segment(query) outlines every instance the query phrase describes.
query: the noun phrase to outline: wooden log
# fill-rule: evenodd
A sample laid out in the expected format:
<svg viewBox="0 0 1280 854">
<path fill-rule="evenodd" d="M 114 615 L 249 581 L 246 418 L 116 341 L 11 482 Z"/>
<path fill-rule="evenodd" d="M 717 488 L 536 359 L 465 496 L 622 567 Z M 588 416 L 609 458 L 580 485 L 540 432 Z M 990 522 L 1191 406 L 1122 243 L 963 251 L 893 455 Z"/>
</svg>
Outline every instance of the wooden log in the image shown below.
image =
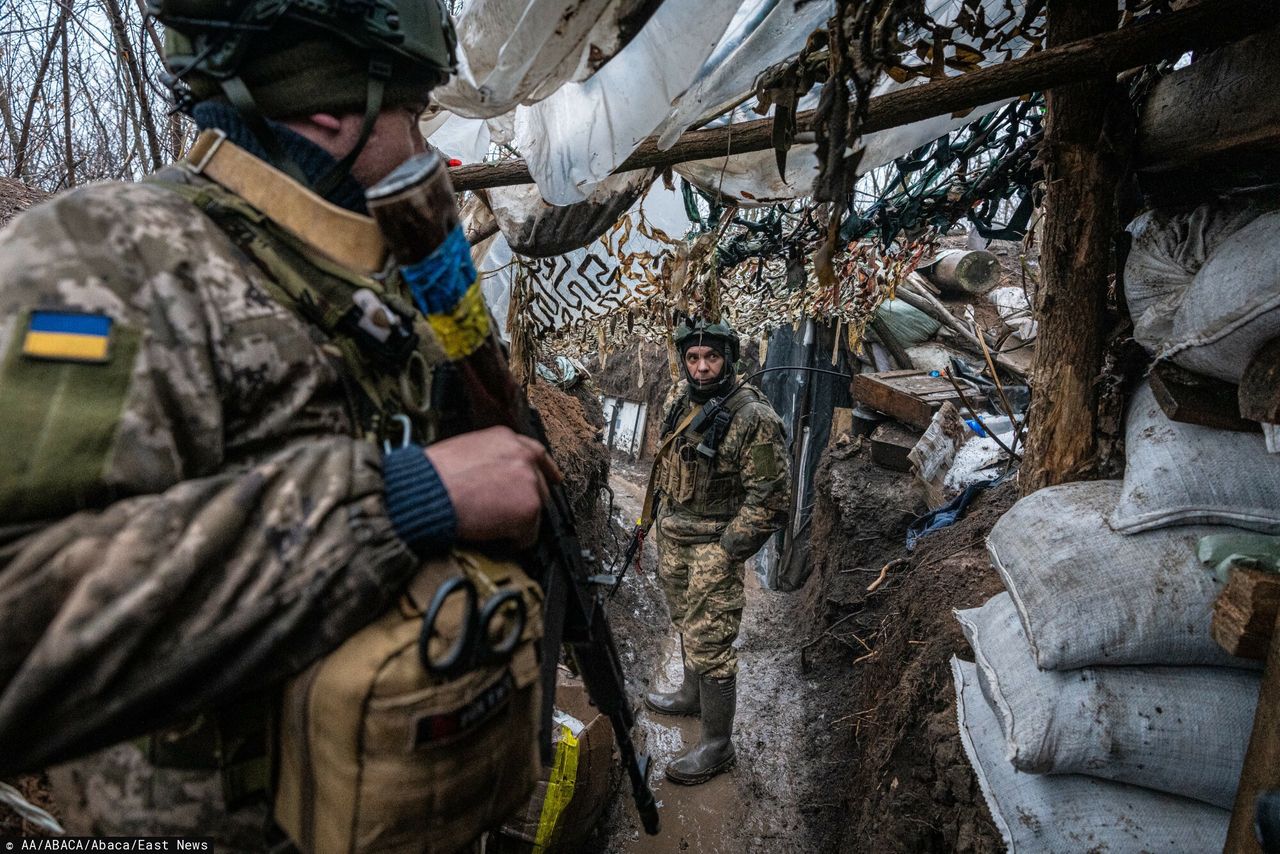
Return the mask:
<svg viewBox="0 0 1280 854">
<path fill-rule="evenodd" d="M 1241 418 L 1237 401 L 1237 387 L 1227 382 L 1206 377 L 1187 371 L 1169 363 L 1161 363 L 1151 370 L 1149 383 L 1155 398 L 1166 416 L 1174 421 L 1240 432 L 1257 432 L 1260 428 L 1257 422 Z"/>
<path fill-rule="evenodd" d="M 895 292 L 895 296 L 927 314 L 945 326 L 959 338 L 963 347 L 978 356 L 984 356 L 984 349 L 978 337 L 954 316 L 925 286 L 925 279 L 917 273 L 912 272 Z M 1020 366 L 996 351 L 994 342 L 987 340 L 987 347 L 997 365 L 1023 382 L 1026 378 L 1026 371 Z"/>
<path fill-rule="evenodd" d="M 1171 14 L 1156 16 L 1123 29 L 1069 43 L 975 72 L 892 92 L 870 100 L 863 133 L 892 128 L 940 115 L 967 111 L 982 105 L 1100 75 L 1111 75 L 1166 58 L 1175 58 L 1187 50 L 1226 43 L 1274 25 L 1280 20 L 1280 5 L 1266 0 L 1213 0 Z M 614 173 L 644 168 L 664 168 L 678 163 L 770 149 L 772 145 L 772 119 L 763 119 L 720 128 L 686 132 L 670 149 L 659 150 L 656 137 L 645 139 Z M 527 165 L 522 159 L 490 164 L 480 164 L 452 168 L 450 175 L 455 191 L 534 183 Z M 797 132 L 813 131 L 816 109 L 797 114 Z"/>
<path fill-rule="evenodd" d="M 1253 35 L 1201 58 L 1189 66 L 1159 80 L 1146 98 L 1140 118 L 1136 155 L 1143 173 L 1168 173 L 1179 170 L 1193 170 L 1196 174 L 1173 180 L 1205 182 L 1207 171 L 1240 174 L 1256 167 L 1272 168 L 1280 151 L 1280 87 L 1275 86 L 1274 55 L 1280 39 L 1280 30 L 1273 29 Z M 1156 175 L 1144 175 L 1144 189 Z"/>
<path fill-rule="evenodd" d="M 1274 624 L 1252 731 L 1232 812 L 1224 854 L 1263 854 L 1253 830 L 1256 799 L 1260 792 L 1280 788 L 1280 617 Z"/>
<path fill-rule="evenodd" d="M 1238 393 L 1238 402 L 1241 416 L 1256 421 L 1280 425 L 1280 337 L 1267 343 L 1254 357 L 1243 373 Z"/>
<path fill-rule="evenodd" d="M 1033 396 L 1026 449 L 1019 480 L 1024 495 L 1049 485 L 1090 478 L 1097 470 L 1097 379 L 1101 373 L 1105 324 L 1105 302 L 1112 262 L 1112 239 L 1118 228 L 1117 190 L 1128 158 L 1127 136 L 1116 119 L 1128 98 L 1110 75 L 1047 91 L 1044 148 L 1046 194 L 1043 241 L 1041 254 L 1044 283 L 1037 296 L 1038 341 L 1033 363 Z M 1073 42 L 1115 25 L 1115 0 L 1049 0 L 1047 16 L 1049 43 Z"/>
<path fill-rule="evenodd" d="M 1280 575 L 1249 569 L 1234 569 L 1227 585 L 1215 601 L 1211 626 L 1212 636 L 1219 645 L 1231 655 L 1261 660 L 1266 657 L 1277 616 L 1280 612 Z"/>
<path fill-rule="evenodd" d="M 985 250 L 952 249 L 941 252 L 936 260 L 922 272 L 945 292 L 965 295 L 984 294 L 998 283 L 1000 275 L 999 259 L 993 254 Z"/>
</svg>

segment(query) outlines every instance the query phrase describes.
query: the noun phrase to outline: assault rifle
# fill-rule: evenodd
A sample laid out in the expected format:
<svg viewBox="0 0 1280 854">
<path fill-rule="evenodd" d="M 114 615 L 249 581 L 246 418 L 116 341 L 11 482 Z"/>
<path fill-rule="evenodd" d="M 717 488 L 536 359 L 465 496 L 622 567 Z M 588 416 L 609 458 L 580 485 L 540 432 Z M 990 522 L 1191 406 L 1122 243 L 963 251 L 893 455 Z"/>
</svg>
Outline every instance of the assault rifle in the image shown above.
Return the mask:
<svg viewBox="0 0 1280 854">
<path fill-rule="evenodd" d="M 441 336 L 451 362 L 435 376 L 433 391 L 445 435 L 503 424 L 548 446 L 540 418 L 512 377 L 503 349 L 489 325 L 444 162 L 436 152 L 429 151 L 409 159 L 368 192 L 368 206 L 383 232 L 419 309 L 432 321 L 457 333 L 452 339 Z M 578 540 L 572 507 L 561 484 L 549 484 L 550 499 L 544 504 L 540 535 L 527 565 L 544 592 L 544 634 L 541 651 L 543 699 L 540 740 L 544 762 L 549 763 L 557 670 L 562 648 L 566 647 L 594 704 L 610 718 L 622 760 L 630 777 L 637 809 L 647 834 L 657 834 L 659 820 L 656 803 L 648 784 L 649 758 L 636 752 L 630 736 L 636 720 L 627 696 L 623 671 L 600 591 L 588 563 L 595 561 Z M 442 385 L 454 382 L 457 395 L 441 390 Z"/>
</svg>

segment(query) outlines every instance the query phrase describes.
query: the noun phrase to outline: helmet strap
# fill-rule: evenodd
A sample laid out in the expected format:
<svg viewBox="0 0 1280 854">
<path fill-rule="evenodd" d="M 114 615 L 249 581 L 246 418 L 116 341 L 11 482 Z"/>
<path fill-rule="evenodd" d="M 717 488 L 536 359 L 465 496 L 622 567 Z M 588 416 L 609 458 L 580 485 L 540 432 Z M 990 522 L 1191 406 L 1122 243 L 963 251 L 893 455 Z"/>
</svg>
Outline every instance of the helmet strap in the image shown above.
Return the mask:
<svg viewBox="0 0 1280 854">
<path fill-rule="evenodd" d="M 352 150 L 330 169 L 316 184 L 315 191 L 322 197 L 326 196 L 338 186 L 350 173 L 352 167 L 368 141 L 378 116 L 381 112 L 386 85 L 390 78 L 392 69 L 392 63 L 381 55 L 372 55 L 369 62 L 366 106 L 360 133 Z"/>
<path fill-rule="evenodd" d="M 273 166 L 283 171 L 291 177 L 305 186 L 309 183 L 302 169 L 285 151 L 276 135 L 258 109 L 247 87 L 239 76 L 234 76 L 221 81 L 220 85 L 228 100 L 237 110 L 244 119 L 248 127 L 262 146 Z"/>
</svg>

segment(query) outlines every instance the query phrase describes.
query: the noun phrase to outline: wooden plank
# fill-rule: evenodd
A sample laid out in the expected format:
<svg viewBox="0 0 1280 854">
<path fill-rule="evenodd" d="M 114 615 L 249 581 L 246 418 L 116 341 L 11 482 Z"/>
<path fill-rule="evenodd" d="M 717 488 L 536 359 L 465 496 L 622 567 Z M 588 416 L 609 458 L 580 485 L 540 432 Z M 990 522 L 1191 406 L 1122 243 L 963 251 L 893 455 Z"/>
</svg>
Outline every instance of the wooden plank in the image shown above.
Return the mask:
<svg viewBox="0 0 1280 854">
<path fill-rule="evenodd" d="M 1280 575 L 1248 569 L 1235 569 L 1226 587 L 1215 601 L 1211 629 L 1214 640 L 1230 654 L 1260 660 L 1266 657 L 1277 616 L 1280 612 Z"/>
<path fill-rule="evenodd" d="M 1262 850 L 1256 839 L 1253 828 L 1256 799 L 1261 791 L 1280 788 L 1280 620 L 1273 627 L 1272 638 L 1264 672 L 1253 728 L 1232 813 L 1224 854 L 1262 854 Z"/>
<path fill-rule="evenodd" d="M 883 467 L 898 471 L 909 472 L 913 468 L 908 455 L 920 439 L 921 431 L 913 431 L 900 424 L 888 422 L 877 427 L 871 436 L 870 443 L 871 449 L 870 453 L 872 462 Z"/>
<path fill-rule="evenodd" d="M 1237 387 L 1229 383 L 1196 374 L 1169 363 L 1162 363 L 1152 370 L 1149 379 L 1154 396 L 1166 416 L 1174 421 L 1240 432 L 1259 432 L 1260 424 L 1240 417 Z"/>
<path fill-rule="evenodd" d="M 1255 421 L 1275 424 L 1280 422 L 1280 337 L 1266 344 L 1254 357 L 1243 373 L 1238 393 L 1238 405 L 1242 416 Z"/>
<path fill-rule="evenodd" d="M 831 426 L 829 432 L 828 445 L 832 446 L 841 441 L 848 441 L 854 436 L 853 425 L 853 408 L 835 407 L 833 410 Z"/>
<path fill-rule="evenodd" d="M 1268 0 L 1213 0 L 1171 14 L 1151 16 L 1140 22 L 1116 31 L 1062 45 L 978 71 L 891 92 L 869 100 L 862 133 L 892 128 L 940 115 L 961 112 L 1010 97 L 1019 96 L 1087 78 L 1110 75 L 1167 58 L 1174 59 L 1185 51 L 1229 42 L 1272 26 L 1280 19 L 1280 5 Z M 659 149 L 656 137 L 647 138 L 613 174 L 645 168 L 663 168 L 683 162 L 772 149 L 772 118 L 768 118 L 714 129 L 685 132 L 670 149 Z M 450 177 L 455 191 L 534 183 L 525 160 L 451 168 Z M 797 132 L 813 131 L 817 110 L 809 110 L 796 115 Z"/>
</svg>

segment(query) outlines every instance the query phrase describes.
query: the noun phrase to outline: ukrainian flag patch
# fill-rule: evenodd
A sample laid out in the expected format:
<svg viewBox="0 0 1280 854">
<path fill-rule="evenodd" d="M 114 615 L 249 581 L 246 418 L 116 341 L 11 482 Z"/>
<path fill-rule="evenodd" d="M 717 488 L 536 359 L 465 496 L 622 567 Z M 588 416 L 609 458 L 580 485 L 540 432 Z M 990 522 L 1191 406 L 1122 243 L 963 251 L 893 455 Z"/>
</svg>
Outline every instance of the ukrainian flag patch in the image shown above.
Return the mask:
<svg viewBox="0 0 1280 854">
<path fill-rule="evenodd" d="M 108 316 L 100 314 L 37 310 L 32 312 L 22 347 L 23 355 L 32 358 L 59 361 L 102 363 L 109 361 L 109 347 L 112 319 Z"/>
</svg>

